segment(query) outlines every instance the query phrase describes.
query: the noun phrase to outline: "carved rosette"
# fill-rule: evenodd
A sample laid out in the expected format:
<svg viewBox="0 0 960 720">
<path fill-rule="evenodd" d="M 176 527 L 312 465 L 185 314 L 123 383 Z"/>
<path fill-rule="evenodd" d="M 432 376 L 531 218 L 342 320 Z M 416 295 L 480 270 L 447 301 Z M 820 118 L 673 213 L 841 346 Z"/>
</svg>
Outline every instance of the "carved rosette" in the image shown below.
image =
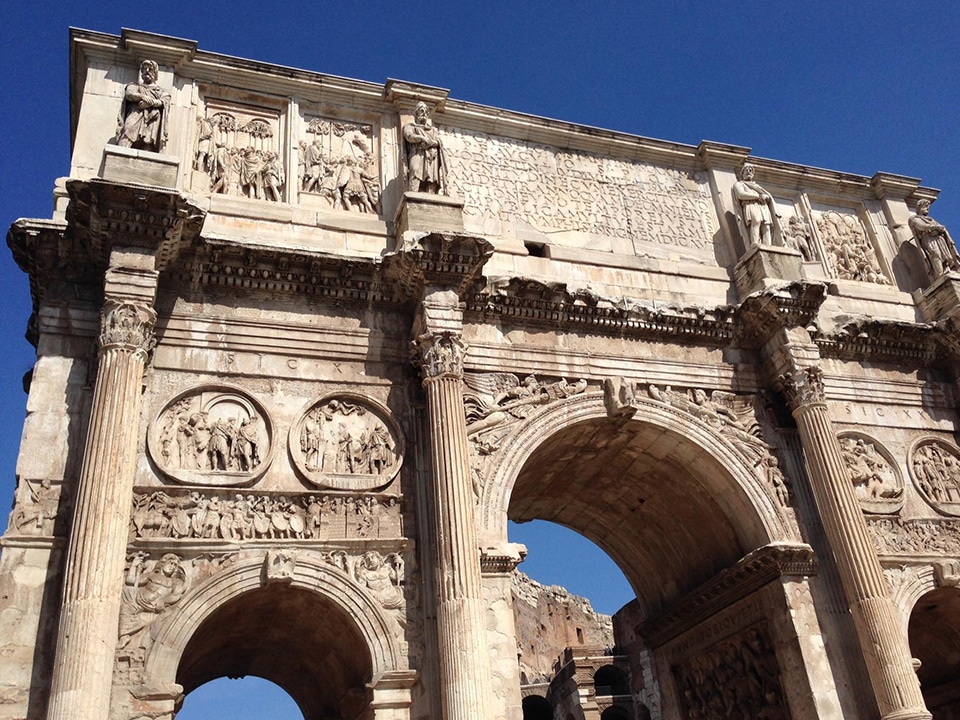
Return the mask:
<svg viewBox="0 0 960 720">
<path fill-rule="evenodd" d="M 452 377 L 461 378 L 463 374 L 463 368 L 467 347 L 459 334 L 451 332 L 444 332 L 432 333 L 428 332 L 421 335 L 414 342 L 414 361 L 421 369 L 425 382 L 443 377 Z"/>
<path fill-rule="evenodd" d="M 274 452 L 273 428 L 269 417 L 260 404 L 238 389 L 227 386 L 208 386 L 183 392 L 170 401 L 159 414 L 148 431 L 148 453 L 155 466 L 168 478 L 183 484 L 214 486 L 248 486 L 261 478 L 272 460 Z"/>
<path fill-rule="evenodd" d="M 108 299 L 101 310 L 100 317 L 101 330 L 99 340 L 101 350 L 118 347 L 145 354 L 149 353 L 155 345 L 154 326 L 156 319 L 156 312 L 146 304 L 133 302 Z"/>
<path fill-rule="evenodd" d="M 914 486 L 927 503 L 942 514 L 960 517 L 960 448 L 953 444 L 937 438 L 922 438 L 915 443 L 910 451 L 908 465 Z"/>
<path fill-rule="evenodd" d="M 307 482 L 318 487 L 342 490 L 366 491 L 382 489 L 388 486 L 398 474 L 403 461 L 403 436 L 388 410 L 369 398 L 351 394 L 337 394 L 322 397 L 309 405 L 295 422 L 289 436 L 289 453 L 298 472 Z"/>
<path fill-rule="evenodd" d="M 874 514 L 894 514 L 902 508 L 904 500 L 904 486 L 901 474 L 891 453 L 877 441 L 862 433 L 849 431 L 838 434 L 838 442 L 858 500 L 864 512 Z"/>
<path fill-rule="evenodd" d="M 806 368 L 795 368 L 789 372 L 781 375 L 777 378 L 776 385 L 784 395 L 789 407 L 793 410 L 812 404 L 825 402 L 822 370 L 818 367 L 813 366 Z"/>
</svg>

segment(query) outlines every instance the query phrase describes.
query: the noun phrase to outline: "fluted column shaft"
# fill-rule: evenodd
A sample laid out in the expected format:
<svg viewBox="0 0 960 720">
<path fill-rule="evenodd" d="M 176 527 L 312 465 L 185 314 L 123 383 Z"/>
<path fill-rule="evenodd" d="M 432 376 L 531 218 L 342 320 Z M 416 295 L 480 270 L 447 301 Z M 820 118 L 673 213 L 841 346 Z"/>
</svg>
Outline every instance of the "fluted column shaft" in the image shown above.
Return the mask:
<svg viewBox="0 0 960 720">
<path fill-rule="evenodd" d="M 457 336 L 437 336 L 430 338 L 424 352 L 424 384 L 428 401 L 434 517 L 436 536 L 435 557 L 441 693 L 444 720 L 476 720 L 490 717 L 490 697 L 492 687 L 486 641 L 479 551 L 469 464 L 467 432 L 462 389 L 462 355 L 464 349 Z"/>
<path fill-rule="evenodd" d="M 792 377 L 785 378 L 787 395 L 798 429 L 808 466 L 811 486 L 849 604 L 881 715 L 884 720 L 929 719 L 931 715 L 925 706 L 918 679 L 912 665 L 910 651 L 888 594 L 883 573 L 850 479 L 819 383 L 819 373 L 814 369 L 796 371 Z"/>
<path fill-rule="evenodd" d="M 108 717 L 122 593 L 123 577 L 136 459 L 137 436 L 140 425 L 143 374 L 152 337 L 155 314 L 150 307 L 140 303 L 107 300 L 101 315 L 101 345 L 92 408 L 69 543 L 58 639 L 48 714 L 48 720 L 102 720 Z"/>
</svg>

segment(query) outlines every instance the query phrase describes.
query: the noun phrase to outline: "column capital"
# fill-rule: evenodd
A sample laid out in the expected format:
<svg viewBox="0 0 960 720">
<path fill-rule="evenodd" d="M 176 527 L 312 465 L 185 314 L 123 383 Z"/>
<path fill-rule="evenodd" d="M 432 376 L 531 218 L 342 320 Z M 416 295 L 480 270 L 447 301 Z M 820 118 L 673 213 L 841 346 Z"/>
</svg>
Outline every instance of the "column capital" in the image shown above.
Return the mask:
<svg viewBox="0 0 960 720">
<path fill-rule="evenodd" d="M 805 367 L 807 368 L 795 367 L 789 371 L 778 376 L 775 384 L 778 390 L 783 393 L 791 410 L 795 411 L 805 406 L 825 402 L 822 370 L 817 366 Z"/>
<path fill-rule="evenodd" d="M 424 378 L 424 384 L 430 381 L 446 377 L 462 378 L 464 361 L 466 355 L 467 347 L 458 333 L 446 331 L 439 332 L 425 332 L 417 336 L 414 342 L 414 354 L 413 361 L 420 368 Z"/>
<path fill-rule="evenodd" d="M 147 354 L 152 350 L 155 344 L 154 327 L 157 316 L 153 308 L 146 304 L 127 300 L 107 299 L 102 307 L 100 315 L 101 330 L 99 338 L 100 352 L 112 347 L 117 347 Z"/>
</svg>

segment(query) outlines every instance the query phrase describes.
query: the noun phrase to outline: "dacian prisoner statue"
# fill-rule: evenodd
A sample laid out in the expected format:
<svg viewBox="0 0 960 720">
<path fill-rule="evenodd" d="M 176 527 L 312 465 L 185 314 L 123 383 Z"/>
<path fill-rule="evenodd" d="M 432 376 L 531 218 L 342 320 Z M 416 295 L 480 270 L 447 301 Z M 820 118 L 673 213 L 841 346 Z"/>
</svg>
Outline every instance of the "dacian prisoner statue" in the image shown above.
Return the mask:
<svg viewBox="0 0 960 720">
<path fill-rule="evenodd" d="M 922 198 L 917 204 L 917 212 L 909 219 L 909 226 L 924 253 L 933 278 L 938 278 L 950 271 L 960 271 L 960 260 L 955 243 L 944 226 L 929 216 L 930 201 Z"/>
<path fill-rule="evenodd" d="M 421 101 L 415 106 L 414 121 L 404 125 L 403 130 L 408 166 L 408 190 L 416 192 L 435 194 L 446 193 L 446 163 L 443 146 L 436 128 L 431 120 L 427 105 Z"/>
<path fill-rule="evenodd" d="M 772 195 L 758 183 L 754 181 L 755 169 L 751 163 L 745 163 L 741 169 L 738 182 L 733 185 L 733 194 L 741 231 L 748 247 L 759 245 L 772 245 L 773 229 L 775 223 L 776 211 Z"/>
<path fill-rule="evenodd" d="M 124 98 L 118 120 L 117 146 L 160 152 L 166 143 L 167 137 L 167 119 L 170 103 L 170 95 L 157 84 L 159 69 L 157 63 L 151 60 L 144 60 L 140 66 L 140 81 L 127 84 L 124 91 Z"/>
</svg>

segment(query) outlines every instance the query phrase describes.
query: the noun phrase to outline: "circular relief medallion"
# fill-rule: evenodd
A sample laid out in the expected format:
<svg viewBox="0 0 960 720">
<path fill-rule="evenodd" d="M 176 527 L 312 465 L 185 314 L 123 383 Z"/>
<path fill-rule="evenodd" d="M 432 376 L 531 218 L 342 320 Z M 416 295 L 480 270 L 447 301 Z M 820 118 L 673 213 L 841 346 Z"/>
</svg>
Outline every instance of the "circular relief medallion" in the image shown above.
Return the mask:
<svg viewBox="0 0 960 720">
<path fill-rule="evenodd" d="M 914 485 L 923 498 L 935 509 L 947 515 L 960 516 L 960 448 L 953 444 L 937 439 L 921 439 L 912 447 L 909 465 Z"/>
<path fill-rule="evenodd" d="M 240 486 L 252 484 L 264 474 L 273 455 L 273 432 L 269 419 L 259 404 L 238 389 L 222 386 L 208 387 L 183 392 L 168 403 L 152 425 L 148 435 L 148 450 L 154 463 L 167 476 L 181 483 L 212 486 Z"/>
<path fill-rule="evenodd" d="M 350 394 L 340 394 L 324 397 L 310 405 L 294 425 L 289 437 L 290 450 L 295 466 L 307 481 L 321 488 L 365 491 L 385 488 L 397 474 L 402 463 L 402 437 L 389 412 L 370 399 Z"/>
<path fill-rule="evenodd" d="M 902 478 L 890 453 L 880 444 L 868 436 L 857 432 L 845 432 L 838 435 L 843 457 L 861 507 L 865 512 L 875 514 L 890 514 L 898 512 L 903 507 L 904 489 Z"/>
</svg>

